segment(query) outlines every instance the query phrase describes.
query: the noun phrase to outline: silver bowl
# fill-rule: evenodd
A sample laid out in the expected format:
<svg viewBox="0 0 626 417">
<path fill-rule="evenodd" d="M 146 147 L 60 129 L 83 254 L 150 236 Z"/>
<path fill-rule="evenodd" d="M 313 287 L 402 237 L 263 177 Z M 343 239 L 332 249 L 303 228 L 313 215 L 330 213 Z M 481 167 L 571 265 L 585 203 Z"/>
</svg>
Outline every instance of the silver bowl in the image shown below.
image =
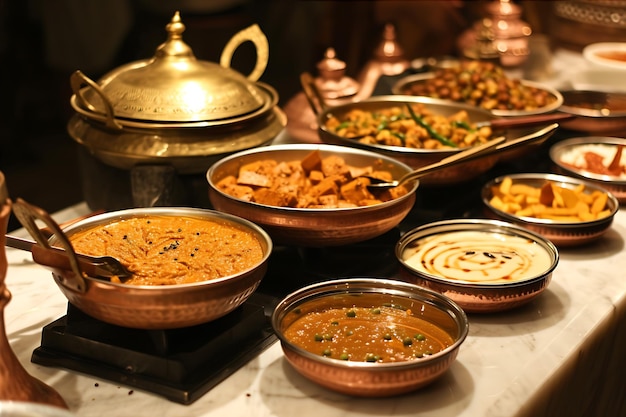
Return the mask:
<svg viewBox="0 0 626 417">
<path fill-rule="evenodd" d="M 397 243 L 395 253 L 402 267 L 403 276 L 415 283 L 441 293 L 459 304 L 466 312 L 487 313 L 507 310 L 523 305 L 541 294 L 547 287 L 559 259 L 558 251 L 552 242 L 531 231 L 508 222 L 484 219 L 460 219 L 435 222 L 418 227 L 406 233 Z M 514 269 L 509 258 L 517 258 L 534 270 L 522 272 Z M 503 265 L 508 262 L 512 269 L 505 272 Z M 512 247 L 516 248 L 515 256 L 510 255 Z M 516 249 L 523 242 L 523 249 Z"/>
<path fill-rule="evenodd" d="M 558 247 L 575 246 L 589 243 L 601 237 L 610 227 L 619 208 L 619 203 L 615 196 L 597 184 L 584 180 L 555 174 L 535 173 L 526 173 L 501 176 L 490 181 L 483 187 L 481 194 L 483 204 L 498 217 L 504 220 L 512 222 L 535 232 L 550 240 Z M 499 186 L 505 177 L 510 177 L 514 184 L 522 184 L 537 188 L 548 182 L 553 182 L 560 187 L 572 189 L 572 190 L 584 184 L 586 194 L 590 195 L 594 192 L 603 192 L 607 193 L 606 209 L 610 211 L 608 216 L 593 220 L 571 222 L 525 216 L 520 216 L 503 211 L 493 206 L 490 202 L 493 195 L 492 189 Z"/>
<path fill-rule="evenodd" d="M 626 93 L 621 92 L 607 92 L 587 90 L 569 90 L 562 91 L 563 103 L 558 111 L 576 116 L 573 119 L 562 122 L 562 126 L 567 129 L 594 134 L 622 136 L 626 128 Z"/>
<path fill-rule="evenodd" d="M 287 162 L 301 159 L 318 149 L 323 157 L 334 155 L 342 156 L 348 165 L 365 167 L 380 163 L 381 168 L 391 172 L 395 179 L 411 171 L 410 167 L 389 157 L 360 149 L 330 145 L 310 144 L 288 144 L 262 147 L 240 152 L 225 158 L 212 165 L 207 172 L 210 201 L 215 209 L 245 218 L 263 227 L 277 244 L 312 247 L 338 246 L 364 241 L 380 235 L 396 227 L 411 210 L 415 201 L 415 192 L 419 183 L 415 182 L 406 185 L 408 193 L 401 197 L 375 205 L 344 208 L 298 208 L 271 206 L 243 200 L 226 194 L 216 186 L 219 181 L 229 175 L 237 176 L 240 166 L 251 162 L 268 159 Z"/>
<path fill-rule="evenodd" d="M 125 327 L 144 329 L 166 329 L 186 327 L 209 322 L 225 315 L 244 303 L 257 288 L 266 272 L 268 260 L 273 246 L 270 237 L 258 226 L 244 219 L 211 210 L 186 208 L 160 207 L 158 208 L 139 208 L 110 212 L 93 216 L 72 224 L 62 230 L 71 241 L 72 235 L 85 230 L 126 219 L 149 216 L 165 216 L 174 218 L 189 217 L 229 224 L 243 228 L 256 236 L 262 247 L 264 255 L 261 261 L 254 267 L 230 276 L 195 283 L 172 285 L 135 285 L 116 283 L 85 276 L 85 289 L 82 293 L 66 283 L 74 279 L 72 271 L 59 270 L 53 273 L 56 282 L 68 301 L 87 314 L 105 322 Z M 59 239 L 54 234 L 49 243 L 55 244 Z"/>
<path fill-rule="evenodd" d="M 553 101 L 549 104 L 545 106 L 527 110 L 507 110 L 497 109 L 488 111 L 496 116 L 506 117 L 532 115 L 550 113 L 557 110 L 563 103 L 563 97 L 559 91 L 547 85 L 527 80 L 520 80 L 521 85 L 526 87 L 545 91 L 552 97 Z M 406 76 L 400 79 L 393 85 L 392 90 L 393 94 L 406 95 L 411 95 L 407 91 L 413 85 L 426 83 L 435 78 L 435 73 L 430 72 Z M 455 102 L 451 100 L 445 100 L 449 101 Z"/>
<path fill-rule="evenodd" d="M 606 156 L 614 156 L 618 145 L 626 146 L 626 139 L 614 137 L 604 137 L 592 136 L 590 137 L 581 137 L 568 139 L 558 142 L 550 148 L 549 154 L 550 158 L 557 168 L 560 173 L 593 182 L 596 186 L 600 186 L 610 192 L 617 198 L 620 203 L 626 203 L 626 175 L 620 177 L 595 173 L 583 168 L 577 168 L 565 162 L 564 157 L 569 161 L 571 157 L 570 153 L 584 150 L 606 152 Z M 608 165 L 610 160 L 605 163 Z"/>
<path fill-rule="evenodd" d="M 382 397 L 400 394 L 416 390 L 432 382 L 446 372 L 457 356 L 459 348 L 468 334 L 469 324 L 465 313 L 456 303 L 438 293 L 409 283 L 387 279 L 367 278 L 351 278 L 322 282 L 305 287 L 288 295 L 278 304 L 273 313 L 271 323 L 280 342 L 286 359 L 303 376 L 324 387 L 345 394 L 364 397 Z M 284 334 L 286 328 L 298 318 L 309 312 L 323 311 L 330 308 L 355 307 L 373 308 L 387 303 L 402 309 L 409 309 L 421 319 L 426 320 L 447 333 L 453 340 L 452 344 L 439 352 L 417 359 L 402 361 L 373 363 L 332 358 L 308 351 L 292 343 Z"/>
</svg>

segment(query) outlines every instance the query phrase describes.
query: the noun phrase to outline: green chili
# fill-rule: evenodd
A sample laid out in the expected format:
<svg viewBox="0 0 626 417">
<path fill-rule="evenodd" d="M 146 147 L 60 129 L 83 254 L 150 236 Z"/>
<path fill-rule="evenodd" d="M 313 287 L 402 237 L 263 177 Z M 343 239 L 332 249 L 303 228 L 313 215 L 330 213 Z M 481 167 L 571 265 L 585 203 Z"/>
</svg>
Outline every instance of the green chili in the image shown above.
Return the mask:
<svg viewBox="0 0 626 417">
<path fill-rule="evenodd" d="M 334 129 L 337 131 L 346 128 L 350 127 L 352 123 L 349 121 L 345 121 L 341 123 Z"/>
<path fill-rule="evenodd" d="M 399 132 L 392 132 L 392 135 L 400 139 L 402 144 L 405 145 L 406 141 L 405 139 L 405 135 Z"/>
<path fill-rule="evenodd" d="M 416 114 L 410 104 L 406 104 L 410 114 L 414 121 L 424 128 L 430 136 L 437 140 L 444 145 L 452 147 L 459 147 L 455 143 L 446 138 L 437 132 L 419 116 Z"/>
<path fill-rule="evenodd" d="M 464 121 L 454 121 L 452 122 L 455 127 L 459 127 L 467 130 L 470 132 L 474 132 L 477 130 L 474 128 L 468 123 Z"/>
<path fill-rule="evenodd" d="M 385 118 L 377 127 L 376 129 L 379 133 L 382 130 L 386 129 L 388 126 L 388 122 Z"/>
</svg>

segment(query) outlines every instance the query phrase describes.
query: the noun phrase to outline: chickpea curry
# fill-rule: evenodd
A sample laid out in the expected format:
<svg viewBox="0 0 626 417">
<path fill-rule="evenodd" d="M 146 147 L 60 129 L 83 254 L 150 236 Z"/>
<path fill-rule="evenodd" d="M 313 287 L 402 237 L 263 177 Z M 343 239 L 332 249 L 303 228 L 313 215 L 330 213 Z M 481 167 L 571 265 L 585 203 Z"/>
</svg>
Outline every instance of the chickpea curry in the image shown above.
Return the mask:
<svg viewBox="0 0 626 417">
<path fill-rule="evenodd" d="M 402 89 L 402 94 L 424 96 L 461 102 L 488 110 L 501 110 L 522 111 L 533 110 L 548 106 L 558 99 L 547 90 L 525 84 L 519 79 L 509 78 L 505 73 L 502 67 L 490 62 L 474 61 L 461 61 L 458 66 L 442 68 L 435 70 L 432 78 L 408 84 Z"/>
<path fill-rule="evenodd" d="M 363 307 L 359 306 L 332 308 L 304 313 L 297 309 L 290 314 L 302 314 L 285 329 L 284 336 L 292 343 L 312 353 L 334 359 L 347 361 L 389 363 L 416 360 L 440 352 L 454 343 L 452 336 L 436 325 L 415 315 L 411 310 L 392 305 L 380 305 L 382 306 Z"/>
</svg>

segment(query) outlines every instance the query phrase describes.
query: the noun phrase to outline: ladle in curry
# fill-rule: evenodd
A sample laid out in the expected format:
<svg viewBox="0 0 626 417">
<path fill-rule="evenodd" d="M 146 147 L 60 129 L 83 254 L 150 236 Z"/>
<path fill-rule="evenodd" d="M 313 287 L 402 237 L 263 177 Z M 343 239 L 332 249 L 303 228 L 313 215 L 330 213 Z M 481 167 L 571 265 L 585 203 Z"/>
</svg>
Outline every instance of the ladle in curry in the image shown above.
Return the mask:
<svg viewBox="0 0 626 417">
<path fill-rule="evenodd" d="M 72 282 L 64 282 L 78 291 L 85 291 L 83 273 L 90 277 L 107 280 L 111 280 L 112 277 L 118 277 L 121 283 L 133 275 L 116 258 L 109 256 L 90 256 L 76 253 L 73 248 L 68 238 L 58 225 L 47 212 L 18 198 L 13 204 L 13 211 L 20 222 L 36 241 L 32 241 L 6 235 L 6 245 L 14 248 L 31 251 L 34 262 L 52 269 L 74 271 Z M 62 247 L 52 247 L 47 238 L 37 225 L 35 220 L 40 220 L 45 223 Z"/>
<path fill-rule="evenodd" d="M 368 178 L 371 183 L 367 186 L 371 191 L 393 188 L 431 173 L 468 160 L 501 152 L 541 140 L 547 139 L 547 135 L 551 134 L 559 125 L 555 123 L 544 128 L 521 137 L 507 141 L 505 137 L 499 137 L 485 143 L 454 154 L 435 163 L 424 166 L 417 169 L 406 174 L 398 180 L 388 181 L 365 175 L 363 177 Z"/>
</svg>

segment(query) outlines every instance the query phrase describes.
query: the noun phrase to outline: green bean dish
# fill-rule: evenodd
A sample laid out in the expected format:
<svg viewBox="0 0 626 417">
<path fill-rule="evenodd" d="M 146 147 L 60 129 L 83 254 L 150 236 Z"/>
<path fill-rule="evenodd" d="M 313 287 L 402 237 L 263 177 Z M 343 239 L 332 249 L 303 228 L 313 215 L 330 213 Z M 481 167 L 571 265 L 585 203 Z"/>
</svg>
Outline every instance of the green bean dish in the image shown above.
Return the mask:
<svg viewBox="0 0 626 417">
<path fill-rule="evenodd" d="M 330 117 L 325 124 L 328 131 L 342 137 L 356 140 L 361 143 L 367 144 L 438 150 L 439 149 L 464 148 L 482 144 L 492 139 L 493 132 L 491 128 L 487 126 L 479 127 L 470 121 L 468 114 L 464 109 L 450 116 L 434 114 L 421 103 L 413 104 L 399 105 L 373 111 L 354 109 L 346 113 L 339 118 L 335 116 Z"/>
</svg>

